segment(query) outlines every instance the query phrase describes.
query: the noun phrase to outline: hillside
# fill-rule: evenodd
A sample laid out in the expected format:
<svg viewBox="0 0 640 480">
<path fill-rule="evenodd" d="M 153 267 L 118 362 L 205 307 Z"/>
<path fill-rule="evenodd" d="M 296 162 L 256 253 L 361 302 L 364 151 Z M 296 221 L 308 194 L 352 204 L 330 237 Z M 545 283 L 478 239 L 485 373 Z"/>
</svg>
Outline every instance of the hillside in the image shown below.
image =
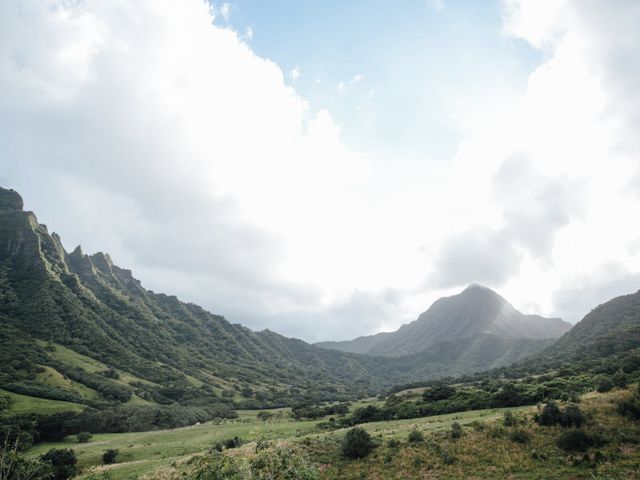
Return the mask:
<svg viewBox="0 0 640 480">
<path fill-rule="evenodd" d="M 640 347 L 640 291 L 634 293 L 617 297 L 595 308 L 551 346 L 534 357 L 545 362 L 559 362 L 579 360 L 584 361 L 603 358 L 624 353 Z"/>
<path fill-rule="evenodd" d="M 224 403 L 248 407 L 285 405 L 295 402 L 345 398 L 374 393 L 395 384 L 472 372 L 505 365 L 548 346 L 550 341 L 542 338 L 526 339 L 500 337 L 488 329 L 471 331 L 463 338 L 444 335 L 428 349 L 409 355 L 393 357 L 361 355 L 320 348 L 270 331 L 255 332 L 175 297 L 146 290 L 130 271 L 114 264 L 107 253 L 85 254 L 80 247 L 69 253 L 64 249 L 59 236 L 40 224 L 33 213 L 24 211 L 21 197 L 15 191 L 0 189 L 0 389 L 17 394 L 100 407 L 105 404 L 160 405 L 180 404 L 200 406 Z"/>
<path fill-rule="evenodd" d="M 439 299 L 415 321 L 405 325 L 395 332 L 359 338 L 346 342 L 324 342 L 316 345 L 348 352 L 363 353 L 371 355 L 396 356 L 418 353 L 441 343 L 473 338 L 479 340 L 474 348 L 481 348 L 483 338 L 488 335 L 510 342 L 516 345 L 527 339 L 531 345 L 549 345 L 549 339 L 557 338 L 570 329 L 571 325 L 557 318 L 546 318 L 536 315 L 526 315 L 521 313 L 502 297 L 490 289 L 473 283 L 458 295 Z"/>
</svg>

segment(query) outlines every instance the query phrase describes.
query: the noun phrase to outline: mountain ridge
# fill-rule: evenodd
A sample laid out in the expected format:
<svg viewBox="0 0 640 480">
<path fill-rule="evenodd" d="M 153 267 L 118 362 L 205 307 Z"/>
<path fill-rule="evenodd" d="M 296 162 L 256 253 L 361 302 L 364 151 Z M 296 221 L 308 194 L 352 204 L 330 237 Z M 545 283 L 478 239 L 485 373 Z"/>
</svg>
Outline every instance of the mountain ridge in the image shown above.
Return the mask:
<svg viewBox="0 0 640 480">
<path fill-rule="evenodd" d="M 339 342 L 323 342 L 315 344 L 321 347 L 372 355 L 397 356 L 418 353 L 439 342 L 483 335 L 494 335 L 500 338 L 511 339 L 551 339 L 559 337 L 571 328 L 571 325 L 557 318 L 547 318 L 536 315 L 526 315 L 521 313 L 502 297 L 492 290 L 479 284 L 471 284 L 459 294 L 438 299 L 414 321 L 404 325 L 394 332 L 383 332 L 372 336 L 360 337 L 351 341 Z"/>
</svg>

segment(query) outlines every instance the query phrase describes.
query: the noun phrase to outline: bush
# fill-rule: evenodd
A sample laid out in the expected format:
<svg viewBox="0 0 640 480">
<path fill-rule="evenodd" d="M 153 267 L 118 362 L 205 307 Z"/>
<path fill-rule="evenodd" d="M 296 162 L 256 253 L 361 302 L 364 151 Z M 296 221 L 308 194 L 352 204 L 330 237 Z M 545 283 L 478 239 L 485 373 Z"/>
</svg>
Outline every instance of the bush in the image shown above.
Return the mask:
<svg viewBox="0 0 640 480">
<path fill-rule="evenodd" d="M 65 480 L 75 475 L 77 459 L 74 451 L 70 449 L 51 449 L 41 457 L 42 461 L 51 465 L 53 471 L 52 480 Z"/>
<path fill-rule="evenodd" d="M 516 425 L 517 421 L 511 411 L 508 411 L 504 413 L 503 421 L 503 425 L 506 427 L 511 427 Z"/>
<path fill-rule="evenodd" d="M 247 476 L 236 459 L 218 453 L 212 455 L 197 458 L 191 478 L 195 480 L 245 480 Z"/>
<path fill-rule="evenodd" d="M 520 429 L 517 429 L 510 432 L 509 437 L 510 440 L 516 443 L 526 444 L 530 442 L 530 436 L 528 432 L 524 430 Z"/>
<path fill-rule="evenodd" d="M 461 425 L 457 422 L 454 422 L 451 426 L 451 436 L 453 439 L 457 439 L 461 437 L 463 432 Z"/>
<path fill-rule="evenodd" d="M 534 419 L 539 425 L 544 426 L 551 426 L 555 425 L 560 421 L 561 415 L 560 410 L 557 405 L 554 401 L 549 401 L 543 408 L 541 412 L 534 417 Z"/>
<path fill-rule="evenodd" d="M 424 441 L 424 437 L 422 433 L 416 429 L 413 429 L 409 434 L 408 438 L 408 442 L 411 443 L 420 443 Z"/>
<path fill-rule="evenodd" d="M 17 449 L 10 449 L 5 446 L 0 446 L 0 478 L 4 479 L 15 480 L 26 479 L 37 480 L 41 479 L 44 480 L 52 478 L 53 470 L 50 464 L 38 459 L 30 459 L 20 455 Z"/>
<path fill-rule="evenodd" d="M 90 441 L 92 437 L 92 434 L 88 432 L 81 432 L 77 434 L 77 439 L 78 443 L 86 443 Z"/>
<path fill-rule="evenodd" d="M 119 451 L 115 449 L 109 449 L 104 452 L 104 453 L 102 457 L 102 460 L 105 465 L 107 464 L 111 464 L 116 463 L 116 459 L 119 453 Z"/>
<path fill-rule="evenodd" d="M 560 416 L 559 423 L 564 427 L 573 427 L 580 428 L 584 421 L 584 416 L 578 406 L 574 404 L 569 404 L 563 411 Z"/>
<path fill-rule="evenodd" d="M 570 430 L 562 432 L 556 441 L 557 446 L 562 450 L 571 452 L 572 451 L 584 452 L 585 451 L 594 444 L 593 438 L 588 434 L 581 430 Z"/>
<path fill-rule="evenodd" d="M 618 407 L 618 412 L 622 415 L 635 420 L 640 420 L 640 387 L 637 392 L 619 402 Z"/>
<path fill-rule="evenodd" d="M 365 457 L 371 452 L 375 446 L 368 432 L 360 427 L 355 427 L 347 432 L 342 448 L 343 457 L 355 459 Z"/>
<path fill-rule="evenodd" d="M 453 455 L 449 453 L 448 449 L 444 448 L 441 451 L 441 459 L 444 465 L 450 465 L 454 463 L 455 459 Z"/>
<path fill-rule="evenodd" d="M 303 456 L 291 449 L 275 448 L 260 451 L 250 462 L 250 468 L 253 480 L 318 480 L 320 477 L 320 471 L 315 465 L 311 463 Z"/>
<path fill-rule="evenodd" d="M 612 382 L 609 378 L 605 377 L 599 380 L 597 387 L 598 388 L 596 388 L 598 392 L 603 393 L 607 392 L 613 389 L 614 386 Z"/>
</svg>

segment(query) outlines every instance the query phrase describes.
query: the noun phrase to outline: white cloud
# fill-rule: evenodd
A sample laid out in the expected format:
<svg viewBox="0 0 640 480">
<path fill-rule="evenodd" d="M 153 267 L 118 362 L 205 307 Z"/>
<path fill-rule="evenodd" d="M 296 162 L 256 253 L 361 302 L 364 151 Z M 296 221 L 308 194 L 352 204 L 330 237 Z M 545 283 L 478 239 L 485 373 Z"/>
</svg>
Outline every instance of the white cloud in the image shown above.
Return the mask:
<svg viewBox="0 0 640 480">
<path fill-rule="evenodd" d="M 428 3 L 430 7 L 434 9 L 435 11 L 440 12 L 444 10 L 445 4 L 444 0 L 427 0 Z"/>
<path fill-rule="evenodd" d="M 604 267 L 627 279 L 596 290 L 611 296 L 631 287 L 640 266 L 637 180 L 640 176 L 638 39 L 639 7 L 632 3 L 506 1 L 504 31 L 544 50 L 544 60 L 531 74 L 523 96 L 493 97 L 480 117 L 464 107 L 454 114 L 464 138 L 451 162 L 417 158 L 375 158 L 346 146 L 331 112 L 306 103 L 285 80 L 294 74 L 255 54 L 239 34 L 211 23 L 213 13 L 202 0 L 70 1 L 6 0 L 0 7 L 0 174 L 6 184 L 23 192 L 27 205 L 62 236 L 68 248 L 82 242 L 87 251 L 108 250 L 121 265 L 131 268 L 149 288 L 179 295 L 247 325 L 318 340 L 370 333 L 377 328 L 390 329 L 426 309 L 431 301 L 474 279 L 498 288 L 512 302 L 551 316 L 562 312 L 575 321 L 586 307 L 568 287 L 577 280 L 600 275 Z M 333 87 L 346 92 L 354 77 Z M 425 291 L 425 277 L 433 282 Z"/>
<path fill-rule="evenodd" d="M 296 80 L 300 77 L 300 71 L 299 67 L 295 66 L 290 72 L 290 75 L 291 79 L 295 81 Z"/>
<path fill-rule="evenodd" d="M 225 21 L 226 22 L 228 22 L 230 18 L 231 10 L 231 5 L 228 3 L 223 3 L 220 7 L 218 11 Z"/>
<path fill-rule="evenodd" d="M 87 251 L 108 250 L 121 265 L 132 268 L 149 288 L 175 293 L 251 326 L 264 327 L 278 314 L 320 306 L 326 292 L 295 278 L 290 271 L 306 269 L 304 258 L 298 262 L 294 252 L 306 253 L 307 247 L 298 243 L 327 244 L 335 234 L 330 219 L 369 173 L 369 157 L 346 147 L 328 111 L 310 112 L 305 101 L 286 85 L 283 73 L 274 63 L 256 56 L 234 32 L 213 25 L 211 14 L 205 2 L 160 0 L 128 2 L 49 2 L 19 0 L 4 3 L 0 17 L 0 120 L 1 170 L 9 185 L 22 191 L 29 207 L 61 234 L 68 248 L 82 242 Z M 302 320 L 290 333 L 309 334 L 311 327 Z"/>
</svg>

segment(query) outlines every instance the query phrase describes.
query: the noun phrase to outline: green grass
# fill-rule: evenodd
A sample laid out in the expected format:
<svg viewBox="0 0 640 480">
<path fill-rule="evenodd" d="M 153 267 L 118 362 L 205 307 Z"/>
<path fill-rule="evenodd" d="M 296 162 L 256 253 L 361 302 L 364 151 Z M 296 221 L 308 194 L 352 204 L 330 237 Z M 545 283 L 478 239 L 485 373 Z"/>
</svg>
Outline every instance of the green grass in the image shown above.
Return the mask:
<svg viewBox="0 0 640 480">
<path fill-rule="evenodd" d="M 37 374 L 37 380 L 42 383 L 63 389 L 77 394 L 83 398 L 89 400 L 94 399 L 98 397 L 98 393 L 94 390 L 82 384 L 67 378 L 59 372 L 52 368 L 47 366 L 41 366 L 45 370 L 42 372 Z"/>
<path fill-rule="evenodd" d="M 101 466 L 101 457 L 105 450 L 112 448 L 120 450 L 119 463 L 109 468 L 112 478 L 118 480 L 153 472 L 157 468 L 167 466 L 185 459 L 194 454 L 206 452 L 215 442 L 236 436 L 246 441 L 254 441 L 262 438 L 269 439 L 285 439 L 296 441 L 308 438 L 323 442 L 326 437 L 342 436 L 342 431 L 330 432 L 319 430 L 316 425 L 320 420 L 298 422 L 285 418 L 264 422 L 258 421 L 256 417 L 260 410 L 241 410 L 237 420 L 225 421 L 219 424 L 207 423 L 195 426 L 161 431 L 118 434 L 96 434 L 90 443 L 78 444 L 73 436 L 60 443 L 48 443 L 40 444 L 30 450 L 29 454 L 35 455 L 44 453 L 51 448 L 73 448 L 78 456 L 79 466 L 85 469 L 86 474 L 91 467 Z M 372 435 L 387 438 L 397 437 L 401 438 L 406 437 L 411 429 L 416 427 L 424 431 L 436 431 L 449 428 L 452 422 L 457 421 L 464 425 L 476 420 L 484 420 L 500 418 L 506 409 L 493 409 L 414 419 L 371 423 L 363 425 Z M 283 416 L 288 415 L 288 409 L 274 409 L 270 412 L 282 412 Z M 514 410 L 523 410 L 532 407 L 521 407 Z"/>
<path fill-rule="evenodd" d="M 105 450 L 112 448 L 120 450 L 119 463 L 109 468 L 115 480 L 152 472 L 160 466 L 167 466 L 176 461 L 194 454 L 208 451 L 215 442 L 237 436 L 246 441 L 253 441 L 261 438 L 272 439 L 291 438 L 317 432 L 316 421 L 297 422 L 286 420 L 267 422 L 253 421 L 247 413 L 244 419 L 223 422 L 217 425 L 210 422 L 195 426 L 170 430 L 117 434 L 95 434 L 90 443 L 78 444 L 75 437 L 69 437 L 63 442 L 39 444 L 29 451 L 29 455 L 39 455 L 53 448 L 73 448 L 77 454 L 79 467 L 86 468 L 101 465 L 101 457 Z"/>
<path fill-rule="evenodd" d="M 9 411 L 16 414 L 25 413 L 34 413 L 51 414 L 63 411 L 82 411 L 86 406 L 77 403 L 55 400 L 51 400 L 23 395 L 6 391 L 0 389 L 0 393 L 8 395 L 11 399 Z"/>
</svg>

